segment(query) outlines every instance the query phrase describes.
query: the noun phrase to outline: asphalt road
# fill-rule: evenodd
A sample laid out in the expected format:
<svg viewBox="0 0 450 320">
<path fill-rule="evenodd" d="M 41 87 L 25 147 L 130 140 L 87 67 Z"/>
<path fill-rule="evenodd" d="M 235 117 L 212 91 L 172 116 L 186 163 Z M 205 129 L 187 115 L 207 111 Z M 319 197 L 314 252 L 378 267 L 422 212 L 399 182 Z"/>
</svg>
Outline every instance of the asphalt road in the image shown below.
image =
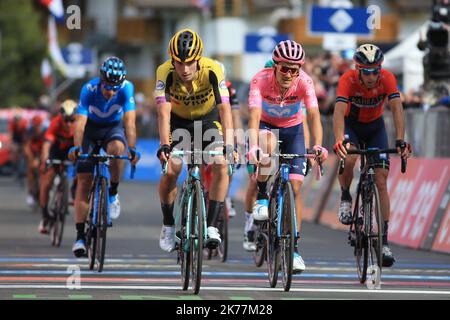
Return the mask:
<svg viewBox="0 0 450 320">
<path fill-rule="evenodd" d="M 310 223 L 304 223 L 300 248 L 307 270 L 300 275 L 295 275 L 290 292 L 284 292 L 280 280 L 277 288 L 269 288 L 266 264 L 257 269 L 251 255 L 242 249 L 242 243 L 244 221 L 241 202 L 237 204 L 238 215 L 230 221 L 230 249 L 228 262 L 222 263 L 216 259 L 204 261 L 202 284 L 200 295 L 193 295 L 190 290 L 182 291 L 179 277 L 180 269 L 176 262 L 176 253 L 166 254 L 159 249 L 158 239 L 162 220 L 156 185 L 140 183 L 123 183 L 120 187 L 122 213 L 120 217 L 108 231 L 107 253 L 104 271 L 99 273 L 88 270 L 86 259 L 75 259 L 70 250 L 75 237 L 75 230 L 72 213 L 68 219 L 63 242 L 60 248 L 51 247 L 49 236 L 40 235 L 37 229 L 41 214 L 34 213 L 25 205 L 25 193 L 10 177 L 0 177 L 0 299 L 7 300 L 39 299 L 102 300 L 108 299 L 127 300 L 161 299 L 168 300 L 207 300 L 211 299 L 236 300 L 333 299 L 446 299 L 450 299 L 450 255 L 415 250 L 392 245 L 392 249 L 397 261 L 393 268 L 383 269 L 381 289 L 377 290 L 370 289 L 358 282 L 352 250 L 347 244 L 346 233 Z"/>
</svg>

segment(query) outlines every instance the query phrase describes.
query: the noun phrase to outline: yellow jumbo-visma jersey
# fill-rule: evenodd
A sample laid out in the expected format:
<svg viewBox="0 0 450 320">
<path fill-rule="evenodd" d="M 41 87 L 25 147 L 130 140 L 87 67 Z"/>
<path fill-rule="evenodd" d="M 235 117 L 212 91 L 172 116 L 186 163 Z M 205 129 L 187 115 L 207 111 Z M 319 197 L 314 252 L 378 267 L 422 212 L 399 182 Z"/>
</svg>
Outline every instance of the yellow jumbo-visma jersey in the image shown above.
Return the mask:
<svg viewBox="0 0 450 320">
<path fill-rule="evenodd" d="M 187 89 L 178 76 L 170 59 L 158 67 L 157 72 L 157 80 L 156 84 L 155 97 L 157 104 L 166 102 L 170 102 L 172 106 L 172 112 L 182 118 L 191 120 L 199 118 L 207 114 L 218 104 L 229 101 L 229 94 L 224 77 L 223 71 L 218 63 L 211 59 L 203 57 L 199 60 L 199 69 L 196 74 L 193 83 L 193 92 L 190 94 Z"/>
</svg>

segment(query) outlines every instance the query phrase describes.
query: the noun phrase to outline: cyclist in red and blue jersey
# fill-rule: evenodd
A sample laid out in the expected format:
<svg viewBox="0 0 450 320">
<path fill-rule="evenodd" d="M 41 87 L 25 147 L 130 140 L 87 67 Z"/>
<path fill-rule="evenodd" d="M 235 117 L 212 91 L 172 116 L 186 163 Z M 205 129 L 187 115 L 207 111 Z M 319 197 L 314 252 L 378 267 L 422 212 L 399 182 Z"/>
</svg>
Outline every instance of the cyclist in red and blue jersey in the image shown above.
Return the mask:
<svg viewBox="0 0 450 320">
<path fill-rule="evenodd" d="M 74 127 L 75 114 L 77 103 L 72 100 L 66 100 L 61 105 L 59 114 L 53 117 L 48 128 L 45 133 L 45 139 L 42 147 L 40 164 L 41 168 L 40 185 L 40 193 L 39 200 L 41 209 L 42 217 L 39 227 L 39 232 L 42 234 L 48 234 L 52 218 L 49 213 L 48 207 L 49 195 L 55 175 L 55 169 L 52 167 L 47 168 L 46 163 L 47 159 L 55 160 L 59 160 L 63 161 L 67 159 L 67 154 L 69 150 L 73 145 Z"/>
<path fill-rule="evenodd" d="M 260 169 L 257 178 L 257 200 L 253 208 L 253 218 L 259 221 L 268 220 L 268 205 L 267 182 L 273 171 L 263 170 L 265 159 L 259 160 L 257 156 L 258 150 L 268 154 L 274 152 L 277 147 L 281 153 L 298 154 L 304 154 L 306 150 L 304 137 L 302 104 L 306 105 L 307 118 L 310 125 L 311 135 L 317 155 L 324 161 L 327 156 L 327 150 L 321 146 L 323 133 L 313 81 L 302 69 L 305 59 L 305 53 L 301 45 L 288 39 L 277 44 L 271 56 L 275 63 L 273 67 L 263 69 L 252 78 L 249 96 L 249 105 L 250 115 L 248 127 L 249 137 L 249 150 L 247 157 L 250 163 L 257 163 Z M 302 159 L 297 158 L 291 161 L 292 165 L 290 176 L 295 197 L 297 221 L 297 229 L 300 230 L 301 218 L 300 190 L 306 171 L 306 162 Z M 293 272 L 298 273 L 305 271 L 305 264 L 298 250 L 298 246 L 296 242 L 294 255 Z M 279 147 L 278 140 L 283 141 Z"/>
<path fill-rule="evenodd" d="M 125 63 L 117 57 L 109 57 L 103 63 L 100 69 L 100 77 L 92 80 L 85 84 L 82 89 L 75 122 L 74 145 L 69 151 L 69 160 L 76 161 L 78 154 L 91 152 L 96 143 L 100 141 L 104 150 L 111 155 L 123 155 L 127 153 L 132 159 L 131 164 L 136 164 L 140 157 L 136 149 L 136 128 L 135 124 L 136 110 L 134 95 L 134 87 L 132 83 L 125 79 L 127 74 Z M 77 238 L 72 250 L 77 258 L 86 254 L 85 229 L 86 213 L 88 209 L 88 195 L 93 176 L 93 163 L 89 160 L 78 161 L 77 175 L 78 181 L 75 200 L 75 218 L 77 234 Z M 110 186 L 109 190 L 110 214 L 112 219 L 117 219 L 120 214 L 120 205 L 118 193 L 118 187 L 124 163 L 118 160 L 111 160 L 109 168 L 110 174 Z"/>
<path fill-rule="evenodd" d="M 30 207 L 34 206 L 36 200 L 34 195 L 38 195 L 40 190 L 38 190 L 39 180 L 39 174 L 34 174 L 39 171 L 40 161 L 40 156 L 44 140 L 45 132 L 47 128 L 47 124 L 42 116 L 38 115 L 34 115 L 30 122 L 30 126 L 27 130 L 26 137 L 25 135 L 24 153 L 27 163 L 27 179 L 28 193 L 26 201 L 28 206 Z"/>
<path fill-rule="evenodd" d="M 364 44 L 357 49 L 354 55 L 354 61 L 356 69 L 350 70 L 343 74 L 339 80 L 334 111 L 334 132 L 336 141 L 334 148 L 337 155 L 346 161 L 344 172 L 339 177 L 342 192 L 339 210 L 339 219 L 342 224 L 349 226 L 352 222 L 352 198 L 349 191 L 353 176 L 353 170 L 357 157 L 348 155 L 343 142 L 348 140 L 350 145 L 359 146 L 360 143 L 364 143 L 366 148 L 375 147 L 382 149 L 388 148 L 388 140 L 383 118 L 384 105 L 386 101 L 392 111 L 396 133 L 396 146 L 402 157 L 409 157 L 410 147 L 404 140 L 404 121 L 403 108 L 395 77 L 392 73 L 381 67 L 384 59 L 382 51 L 377 47 L 371 44 Z M 390 212 L 389 199 L 387 187 L 387 181 L 389 166 L 389 156 L 384 153 L 370 159 L 375 165 L 375 181 L 380 195 L 381 209 L 384 220 L 383 251 L 383 266 L 390 267 L 396 261 L 388 244 L 388 224 Z"/>
</svg>

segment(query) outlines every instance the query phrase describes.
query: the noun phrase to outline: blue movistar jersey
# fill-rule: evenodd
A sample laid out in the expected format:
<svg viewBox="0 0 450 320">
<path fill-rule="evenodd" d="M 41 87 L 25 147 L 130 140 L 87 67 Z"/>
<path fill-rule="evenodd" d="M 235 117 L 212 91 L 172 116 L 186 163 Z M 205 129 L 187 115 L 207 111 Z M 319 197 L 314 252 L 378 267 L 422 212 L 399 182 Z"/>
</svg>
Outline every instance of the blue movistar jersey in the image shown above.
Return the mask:
<svg viewBox="0 0 450 320">
<path fill-rule="evenodd" d="M 96 123 L 105 123 L 118 122 L 122 120 L 123 114 L 129 111 L 136 110 L 136 107 L 134 97 L 134 85 L 129 81 L 125 80 L 122 84 L 120 90 L 116 93 L 114 97 L 108 100 L 104 97 L 101 91 L 100 78 L 95 78 L 84 85 L 81 92 L 79 105 L 77 109 L 77 114 L 85 115 L 92 121 Z"/>
</svg>

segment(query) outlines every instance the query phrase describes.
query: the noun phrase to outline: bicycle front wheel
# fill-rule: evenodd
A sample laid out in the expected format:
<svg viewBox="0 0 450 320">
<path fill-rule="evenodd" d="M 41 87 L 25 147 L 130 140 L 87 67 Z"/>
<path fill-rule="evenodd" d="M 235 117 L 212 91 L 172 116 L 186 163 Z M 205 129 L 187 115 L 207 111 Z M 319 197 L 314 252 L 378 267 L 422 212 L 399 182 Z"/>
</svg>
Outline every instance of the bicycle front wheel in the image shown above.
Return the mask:
<svg viewBox="0 0 450 320">
<path fill-rule="evenodd" d="M 367 275 L 368 257 L 368 242 L 364 228 L 364 210 L 366 210 L 364 206 L 363 198 L 361 190 L 358 190 L 353 215 L 353 223 L 355 235 L 355 245 L 354 254 L 356 259 L 356 263 L 358 278 L 361 283 L 365 283 Z"/>
<path fill-rule="evenodd" d="M 221 242 L 217 249 L 218 250 L 218 254 L 221 262 L 225 262 L 227 260 L 228 246 L 228 214 L 227 212 L 228 208 L 224 205 L 220 213 L 218 223 L 218 227 L 221 238 Z"/>
<path fill-rule="evenodd" d="M 178 258 L 181 265 L 181 272 L 182 290 L 184 291 L 188 289 L 190 276 L 190 265 L 191 261 L 190 256 L 190 246 L 189 239 L 186 226 L 187 220 L 187 215 L 189 214 L 188 201 L 183 196 L 183 201 L 181 211 L 181 224 L 179 233 L 180 243 L 178 249 Z M 190 219 L 192 218 L 190 215 Z"/>
<path fill-rule="evenodd" d="M 384 225 L 380 207 L 379 193 L 376 185 L 373 183 L 373 187 L 372 198 L 369 204 L 371 209 L 367 212 L 370 213 L 370 219 L 368 219 L 366 227 L 367 227 L 367 234 L 370 234 L 369 239 L 369 249 L 368 262 L 370 266 L 378 266 L 380 274 L 382 267 L 382 243 L 383 229 Z"/>
<path fill-rule="evenodd" d="M 204 223 L 204 218 L 203 214 L 204 210 L 204 202 L 203 193 L 200 181 L 196 180 L 194 184 L 193 195 L 192 193 L 193 198 L 191 210 L 191 234 L 190 241 L 191 251 L 190 249 L 192 266 L 192 289 L 194 294 L 198 294 L 200 289 L 202 269 L 203 249 L 205 232 Z"/>
<path fill-rule="evenodd" d="M 107 195 L 107 182 L 105 178 L 100 178 L 99 185 L 98 207 L 97 222 L 97 229 L 96 227 L 97 235 L 97 244 L 96 255 L 97 271 L 102 273 L 103 269 L 106 247 L 106 236 L 108 225 L 108 207 L 109 203 Z"/>
<path fill-rule="evenodd" d="M 88 254 L 89 270 L 93 270 L 95 265 L 97 245 L 97 234 L 96 227 L 94 224 L 94 219 L 95 197 L 95 185 L 93 185 L 90 192 L 88 201 L 89 205 L 87 226 L 86 239 Z"/>
<path fill-rule="evenodd" d="M 278 205 L 275 197 L 272 197 L 269 204 L 269 219 L 267 225 L 267 232 L 268 236 L 267 245 L 267 257 L 268 271 L 269 283 L 272 288 L 276 287 L 278 279 L 279 263 L 279 241 L 277 233 L 278 215 L 277 209 Z"/>
<path fill-rule="evenodd" d="M 293 190 L 290 182 L 288 180 L 283 189 L 283 205 L 281 221 L 280 241 L 281 241 L 280 245 L 282 268 L 282 275 L 283 287 L 285 291 L 289 291 L 291 286 L 293 269 L 293 260 L 296 228 L 294 222 L 295 206 Z"/>
</svg>

